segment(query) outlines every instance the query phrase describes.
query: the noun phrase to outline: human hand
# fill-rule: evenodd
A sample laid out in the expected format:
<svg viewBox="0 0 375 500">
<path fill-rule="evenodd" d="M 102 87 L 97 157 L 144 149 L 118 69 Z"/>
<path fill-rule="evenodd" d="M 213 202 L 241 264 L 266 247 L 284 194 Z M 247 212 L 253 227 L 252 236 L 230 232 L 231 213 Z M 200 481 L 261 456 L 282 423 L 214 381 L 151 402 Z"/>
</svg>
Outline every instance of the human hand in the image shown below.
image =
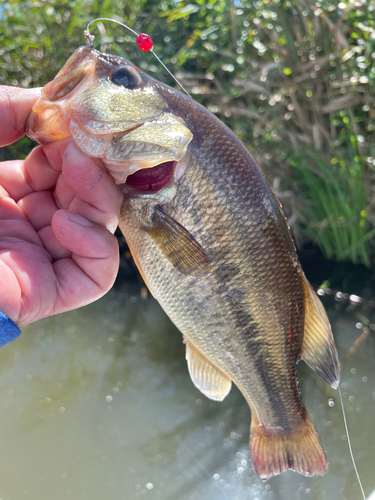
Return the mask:
<svg viewBox="0 0 375 500">
<path fill-rule="evenodd" d="M 116 228 L 122 200 L 121 192 L 100 161 L 88 158 L 76 148 L 72 140 L 68 139 L 45 146 L 37 146 L 25 160 L 0 162 L 0 311 L 4 313 L 20 327 L 45 317 L 80 307 L 94 301 L 106 293 L 113 284 L 119 267 L 119 254 L 117 240 L 113 234 Z M 25 134 L 25 126 L 30 110 L 40 94 L 40 89 L 24 89 L 0 86 L 0 147 L 16 141 Z"/>
</svg>

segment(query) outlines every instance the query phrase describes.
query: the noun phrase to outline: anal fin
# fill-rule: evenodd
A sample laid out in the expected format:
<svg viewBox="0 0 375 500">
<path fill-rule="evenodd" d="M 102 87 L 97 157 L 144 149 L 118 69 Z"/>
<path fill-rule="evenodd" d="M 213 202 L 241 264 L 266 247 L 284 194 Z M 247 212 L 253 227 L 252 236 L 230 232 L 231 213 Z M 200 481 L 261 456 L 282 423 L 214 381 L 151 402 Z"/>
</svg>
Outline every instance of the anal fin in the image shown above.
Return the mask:
<svg viewBox="0 0 375 500">
<path fill-rule="evenodd" d="M 324 475 L 328 468 L 326 457 L 322 444 L 310 416 L 306 413 L 304 419 L 300 425 L 291 430 L 271 429 L 266 426 L 260 425 L 253 417 L 250 430 L 250 441 L 252 460 L 254 469 L 260 478 L 266 479 L 278 474 L 287 469 L 292 469 L 306 476 L 311 476 Z"/>
<path fill-rule="evenodd" d="M 222 401 L 230 391 L 232 380 L 210 361 L 189 341 L 185 339 L 186 347 L 186 357 L 190 376 L 195 386 L 207 397 L 216 401 Z"/>
<path fill-rule="evenodd" d="M 338 388 L 340 377 L 340 368 L 337 351 L 335 345 L 330 324 L 325 310 L 320 300 L 306 279 L 304 283 L 305 301 L 305 322 L 304 335 L 301 353 L 301 358 L 334 389 Z"/>
</svg>

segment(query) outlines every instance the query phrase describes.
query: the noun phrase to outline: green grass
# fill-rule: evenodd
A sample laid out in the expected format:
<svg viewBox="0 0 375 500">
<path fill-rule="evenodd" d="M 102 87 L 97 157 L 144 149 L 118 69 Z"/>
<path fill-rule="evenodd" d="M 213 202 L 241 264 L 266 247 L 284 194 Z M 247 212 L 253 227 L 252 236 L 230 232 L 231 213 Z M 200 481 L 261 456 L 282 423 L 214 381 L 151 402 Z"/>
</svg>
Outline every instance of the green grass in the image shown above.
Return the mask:
<svg viewBox="0 0 375 500">
<path fill-rule="evenodd" d="M 371 264 L 371 249 L 369 243 L 370 239 L 375 235 L 375 229 L 368 215 L 369 209 L 364 183 L 364 172 L 358 157 L 350 158 L 350 149 L 348 153 L 348 158 L 334 158 L 329 162 L 323 156 L 312 150 L 308 152 L 290 154 L 288 161 L 292 168 L 296 170 L 300 179 L 299 205 L 296 209 L 304 225 L 303 231 L 308 238 L 316 241 L 327 259 L 348 260 L 357 263 Z"/>
</svg>

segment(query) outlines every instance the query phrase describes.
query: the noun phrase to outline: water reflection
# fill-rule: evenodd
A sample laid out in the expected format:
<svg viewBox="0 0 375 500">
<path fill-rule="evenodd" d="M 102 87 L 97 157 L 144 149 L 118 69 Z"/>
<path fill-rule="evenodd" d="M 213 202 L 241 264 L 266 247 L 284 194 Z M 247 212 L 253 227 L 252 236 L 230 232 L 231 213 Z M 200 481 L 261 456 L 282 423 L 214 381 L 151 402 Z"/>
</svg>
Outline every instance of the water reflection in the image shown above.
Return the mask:
<svg viewBox="0 0 375 500">
<path fill-rule="evenodd" d="M 142 300 L 138 287 L 128 286 L 111 292 L 99 302 L 77 311 L 41 321 L 24 329 L 21 338 L 0 350 L 0 439 L 2 451 L 0 466 L 0 496 L 2 500 L 24 499 L 47 500 L 53 499 L 130 500 L 141 498 L 160 498 L 164 500 L 254 500 L 273 499 L 352 500 L 361 496 L 350 459 L 337 393 L 304 365 L 299 370 L 304 400 L 326 448 L 330 464 L 329 472 L 322 478 L 306 478 L 290 471 L 264 483 L 252 471 L 248 445 L 250 411 L 235 387 L 223 403 L 210 402 L 195 389 L 188 376 L 181 336 L 152 298 Z M 374 337 L 372 331 L 350 356 L 345 357 L 358 335 L 356 311 L 346 312 L 345 306 L 327 301 L 342 366 L 342 390 L 358 468 L 368 495 L 375 489 L 374 465 L 375 461 L 374 415 L 375 411 L 375 384 Z"/>
</svg>

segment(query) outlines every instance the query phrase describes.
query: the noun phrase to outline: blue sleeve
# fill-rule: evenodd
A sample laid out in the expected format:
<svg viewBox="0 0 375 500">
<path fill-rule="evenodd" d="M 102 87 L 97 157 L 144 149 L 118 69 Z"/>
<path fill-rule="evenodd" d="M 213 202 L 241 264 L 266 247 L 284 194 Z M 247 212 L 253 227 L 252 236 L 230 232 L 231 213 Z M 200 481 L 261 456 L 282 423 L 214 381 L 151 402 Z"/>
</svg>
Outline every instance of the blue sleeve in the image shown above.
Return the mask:
<svg viewBox="0 0 375 500">
<path fill-rule="evenodd" d="M 21 331 L 16 324 L 3 313 L 0 312 L 0 347 L 6 344 L 20 336 Z"/>
</svg>

